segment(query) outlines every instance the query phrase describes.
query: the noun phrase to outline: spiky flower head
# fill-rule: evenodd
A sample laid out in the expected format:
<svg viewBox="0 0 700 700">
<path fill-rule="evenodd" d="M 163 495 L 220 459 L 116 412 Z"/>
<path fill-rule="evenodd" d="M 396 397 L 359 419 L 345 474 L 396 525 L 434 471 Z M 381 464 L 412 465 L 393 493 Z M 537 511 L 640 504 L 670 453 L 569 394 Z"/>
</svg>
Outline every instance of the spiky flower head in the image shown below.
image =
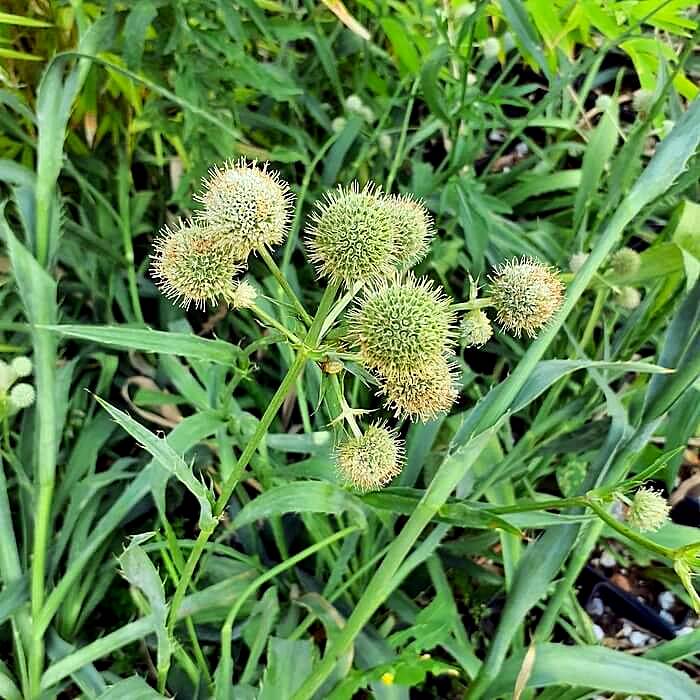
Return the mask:
<svg viewBox="0 0 700 700">
<path fill-rule="evenodd" d="M 25 383 L 19 383 L 14 386 L 9 394 L 10 406 L 16 410 L 20 410 L 31 406 L 35 400 L 35 391 L 32 385 Z"/>
<path fill-rule="evenodd" d="M 175 228 L 164 227 L 154 243 L 154 251 L 151 257 L 151 273 L 162 293 L 169 299 L 187 309 L 193 301 L 197 308 L 205 308 L 207 300 L 214 304 L 220 299 L 227 299 L 234 290 L 234 276 L 243 269 L 236 263 L 224 234 L 218 229 L 193 222 L 179 221 Z"/>
<path fill-rule="evenodd" d="M 435 233 L 430 215 L 422 202 L 409 195 L 387 195 L 381 199 L 388 212 L 394 228 L 394 252 L 400 268 L 407 269 L 418 263 L 427 253 L 430 241 Z"/>
<path fill-rule="evenodd" d="M 537 333 L 553 316 L 560 307 L 563 300 L 563 286 L 555 269 L 545 265 L 532 258 L 525 257 L 520 260 L 514 259 L 496 268 L 494 275 L 489 278 L 490 284 L 489 290 L 493 305 L 497 312 L 497 320 L 504 329 L 519 337 L 524 333 L 531 337 L 535 337 Z"/>
<path fill-rule="evenodd" d="M 350 335 L 359 347 L 363 364 L 388 378 L 417 372 L 434 363 L 454 344 L 454 316 L 447 297 L 427 279 L 417 279 L 410 273 L 403 279 L 396 274 L 388 279 L 378 281 L 367 289 L 357 305 L 349 314 Z"/>
<path fill-rule="evenodd" d="M 625 276 L 633 275 L 640 269 L 641 261 L 639 253 L 628 247 L 623 247 L 612 256 L 611 263 L 612 270 L 618 275 Z"/>
<path fill-rule="evenodd" d="M 326 277 L 337 283 L 345 283 L 348 287 L 355 283 L 389 275 L 397 263 L 394 238 L 395 231 L 392 217 L 378 190 L 371 183 L 360 189 L 356 182 L 347 188 L 339 187 L 335 191 L 327 193 L 322 200 L 316 202 L 307 231 L 306 243 L 309 251 L 309 256 L 321 277 Z"/>
<path fill-rule="evenodd" d="M 652 488 L 642 487 L 635 494 L 627 513 L 627 521 L 633 527 L 643 532 L 648 531 L 652 532 L 661 528 L 666 521 L 670 510 L 670 506 L 660 491 L 656 491 Z"/>
<path fill-rule="evenodd" d="M 10 365 L 17 377 L 22 378 L 28 376 L 32 373 L 32 362 L 27 356 L 18 356 L 11 361 Z"/>
<path fill-rule="evenodd" d="M 588 253 L 579 252 L 574 254 L 573 254 L 569 260 L 569 268 L 574 274 L 578 272 L 583 266 L 588 258 Z"/>
<path fill-rule="evenodd" d="M 623 286 L 615 296 L 615 299 L 620 306 L 626 310 L 631 311 L 637 308 L 641 302 L 641 295 L 638 289 L 630 286 Z"/>
<path fill-rule="evenodd" d="M 403 464 L 403 447 L 395 432 L 381 423 L 368 426 L 362 435 L 348 438 L 336 447 L 336 460 L 338 472 L 343 480 L 363 492 L 377 490 L 388 483 L 401 472 Z"/>
<path fill-rule="evenodd" d="M 484 311 L 480 309 L 475 309 L 467 313 L 464 317 L 461 323 L 460 328 L 461 337 L 466 346 L 472 346 L 481 347 L 493 336 L 493 329 L 490 320 Z"/>
<path fill-rule="evenodd" d="M 250 308 L 254 305 L 258 295 L 257 291 L 253 285 L 246 280 L 241 280 L 235 287 L 228 300 L 231 305 L 236 309 L 245 309 Z"/>
<path fill-rule="evenodd" d="M 277 172 L 268 169 L 268 162 L 260 166 L 254 161 L 249 163 L 242 157 L 237 161 L 226 162 L 222 167 L 215 166 L 210 169 L 208 178 L 203 181 L 204 191 L 194 197 L 204 206 L 197 214 L 198 220 L 207 225 L 217 227 L 225 233 L 235 260 L 245 260 L 251 252 L 279 245 L 285 239 L 291 214 L 293 199 L 288 183 L 281 179 Z"/>
<path fill-rule="evenodd" d="M 412 420 L 430 421 L 435 419 L 438 415 L 448 412 L 456 400 L 458 393 L 456 367 L 441 357 L 419 371 L 409 374 L 397 375 L 387 378 L 380 378 L 380 392 L 385 398 L 386 406 L 395 411 L 395 417 L 407 417 Z"/>
</svg>

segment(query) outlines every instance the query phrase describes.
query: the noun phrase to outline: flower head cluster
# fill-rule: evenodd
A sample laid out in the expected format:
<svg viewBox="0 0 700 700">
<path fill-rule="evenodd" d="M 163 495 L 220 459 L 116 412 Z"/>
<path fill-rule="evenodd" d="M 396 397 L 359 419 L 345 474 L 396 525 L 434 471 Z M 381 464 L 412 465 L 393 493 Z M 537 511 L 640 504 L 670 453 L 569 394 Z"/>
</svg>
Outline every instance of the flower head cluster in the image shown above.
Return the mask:
<svg viewBox="0 0 700 700">
<path fill-rule="evenodd" d="M 213 304 L 230 296 L 235 288 L 234 278 L 242 269 L 232 255 L 226 240 L 219 229 L 188 221 L 179 221 L 175 228 L 164 227 L 154 243 L 154 251 L 151 261 L 151 273 L 164 296 L 185 308 L 194 303 L 197 308 L 204 308 L 208 300 Z"/>
<path fill-rule="evenodd" d="M 225 235 L 225 239 L 235 260 L 243 261 L 253 252 L 278 245 L 285 239 L 291 214 L 293 196 L 287 183 L 281 179 L 276 171 L 269 170 L 267 162 L 259 167 L 256 162 L 248 163 L 244 158 L 234 162 L 228 162 L 221 168 L 215 166 L 210 170 L 209 178 L 204 181 L 204 190 L 194 198 L 202 204 L 202 208 L 196 215 L 198 220 L 205 225 L 215 227 Z"/>
<path fill-rule="evenodd" d="M 401 472 L 403 460 L 403 446 L 395 432 L 382 423 L 369 425 L 363 434 L 345 440 L 336 447 L 336 461 L 339 474 L 343 480 L 363 492 L 377 490 L 388 483 Z"/>
<path fill-rule="evenodd" d="M 540 329 L 548 323 L 563 303 L 563 286 L 555 269 L 545 265 L 532 258 L 523 258 L 519 260 L 515 259 L 500 266 L 490 278 L 489 292 L 497 314 L 497 320 L 504 329 L 519 337 L 524 333 L 531 337 L 535 337 Z"/>
<path fill-rule="evenodd" d="M 16 381 L 30 375 L 32 371 L 32 364 L 28 357 L 21 356 L 13 359 L 9 364 L 0 359 L 0 415 L 13 415 L 33 404 L 35 400 L 35 389 L 30 383 Z"/>
<path fill-rule="evenodd" d="M 317 202 L 308 227 L 306 240 L 310 258 L 316 267 L 320 276 L 351 286 L 356 283 L 387 277 L 397 268 L 405 269 L 416 263 L 425 255 L 430 240 L 434 233 L 430 218 L 424 206 L 412 197 L 385 195 L 371 183 L 360 189 L 356 182 L 347 188 L 340 187 Z"/>
<path fill-rule="evenodd" d="M 660 491 L 656 491 L 652 488 L 642 487 L 635 494 L 627 513 L 627 521 L 633 527 L 643 532 L 648 531 L 652 532 L 661 528 L 666 521 L 670 510 L 670 506 Z"/>
</svg>

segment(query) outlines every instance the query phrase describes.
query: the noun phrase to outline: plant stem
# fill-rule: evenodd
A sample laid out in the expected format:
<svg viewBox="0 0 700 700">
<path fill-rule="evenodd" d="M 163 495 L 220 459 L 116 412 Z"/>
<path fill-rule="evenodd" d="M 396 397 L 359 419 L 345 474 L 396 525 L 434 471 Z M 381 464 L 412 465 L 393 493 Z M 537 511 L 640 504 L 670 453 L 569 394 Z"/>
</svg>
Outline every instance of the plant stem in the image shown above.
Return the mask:
<svg viewBox="0 0 700 700">
<path fill-rule="evenodd" d="M 253 313 L 265 324 L 277 330 L 285 336 L 292 344 L 298 348 L 303 347 L 303 341 L 281 323 L 268 314 L 257 305 L 253 305 L 249 310 Z"/>
<path fill-rule="evenodd" d="M 273 259 L 269 251 L 264 247 L 258 251 L 270 272 L 285 293 L 291 303 L 300 317 L 307 326 L 311 324 L 313 320 L 304 307 L 291 287 L 288 281 Z"/>
<path fill-rule="evenodd" d="M 493 305 L 491 296 L 478 299 L 451 305 L 451 310 L 456 311 L 467 311 L 485 308 Z"/>
<path fill-rule="evenodd" d="M 246 445 L 238 460 L 236 466 L 225 481 L 212 513 L 217 519 L 221 516 L 242 474 L 267 432 L 283 402 L 305 365 L 308 355 L 306 350 L 301 348 L 260 420 L 255 432 Z M 171 602 L 168 620 L 168 632 L 172 635 L 177 619 L 177 614 L 193 575 L 198 562 L 216 526 L 212 525 L 202 529 L 189 555 Z M 304 341 L 304 346 L 314 348 L 317 342 L 322 324 L 337 292 L 337 285 L 330 284 L 326 289 L 320 303 L 315 317 Z"/>
<path fill-rule="evenodd" d="M 417 76 L 412 87 L 410 96 L 406 110 L 398 143 L 396 147 L 395 154 L 385 185 L 385 191 L 390 192 L 397 174 L 399 168 L 403 160 L 403 151 L 404 149 L 411 116 L 415 99 L 421 80 L 420 76 Z"/>
</svg>

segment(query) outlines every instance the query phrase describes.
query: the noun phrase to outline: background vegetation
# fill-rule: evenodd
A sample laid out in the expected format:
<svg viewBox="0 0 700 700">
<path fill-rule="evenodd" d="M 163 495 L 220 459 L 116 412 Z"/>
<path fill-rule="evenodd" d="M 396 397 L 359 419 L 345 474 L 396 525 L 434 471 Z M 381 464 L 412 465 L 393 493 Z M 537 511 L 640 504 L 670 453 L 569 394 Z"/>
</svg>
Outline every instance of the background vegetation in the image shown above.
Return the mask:
<svg viewBox="0 0 700 700">
<path fill-rule="evenodd" d="M 675 523 L 637 540 L 625 537 L 595 514 L 559 500 L 586 488 L 626 489 L 635 477 L 651 478 L 679 503 L 697 482 L 700 354 L 700 114 L 697 4 L 678 0 L 547 2 L 277 2 L 273 0 L 141 0 L 131 3 L 8 0 L 0 14 L 0 174 L 4 210 L 0 264 L 0 353 L 32 356 L 36 405 L 2 420 L 0 487 L 0 697 L 178 698 L 301 698 L 322 681 L 318 661 L 326 645 L 343 652 L 325 659 L 329 675 L 317 698 L 502 697 L 577 698 L 634 694 L 676 699 L 696 697 L 700 632 L 691 611 L 698 528 Z M 532 343 L 499 334 L 483 348 L 462 350 L 463 393 L 452 415 L 427 424 L 404 424 L 408 462 L 392 489 L 361 497 L 338 484 L 331 455 L 334 440 L 321 369 L 309 367 L 288 398 L 230 502 L 183 604 L 173 635 L 166 630 L 167 609 L 192 544 L 293 357 L 245 311 L 182 312 L 160 297 L 147 273 L 150 243 L 161 225 L 192 210 L 194 192 L 209 165 L 239 155 L 270 161 L 294 187 L 300 208 L 277 261 L 308 308 L 315 308 L 322 292 L 298 240 L 308 205 L 337 183 L 369 180 L 423 197 L 440 231 L 419 271 L 438 280 L 457 301 L 469 298 L 470 281 L 509 257 L 532 255 L 567 271 L 573 253 L 595 251 L 587 275 L 566 275 L 573 301 L 563 328 Z M 674 639 L 634 647 L 613 609 L 593 621 L 578 593 L 589 561 L 600 571 L 603 553 L 615 561 L 606 571 L 657 610 L 656 594 L 671 590 Z M 408 517 L 424 508 L 433 476 L 448 469 L 461 474 L 451 499 L 430 511 L 428 527 L 389 577 L 377 571 Z M 269 296 L 269 313 L 286 322 L 276 280 L 253 258 L 250 272 Z M 622 277 L 609 267 L 610 253 L 624 244 L 642 253 L 640 270 Z M 356 406 L 379 406 L 351 366 L 343 381 Z M 218 672 L 222 638 L 232 638 L 231 678 Z M 621 286 L 639 289 L 642 303 L 630 310 L 619 304 Z M 497 391 L 508 375 L 523 378 L 517 395 Z M 358 605 L 372 616 L 366 624 L 345 624 Z M 508 409 L 504 420 L 492 421 L 497 402 Z"/>
</svg>

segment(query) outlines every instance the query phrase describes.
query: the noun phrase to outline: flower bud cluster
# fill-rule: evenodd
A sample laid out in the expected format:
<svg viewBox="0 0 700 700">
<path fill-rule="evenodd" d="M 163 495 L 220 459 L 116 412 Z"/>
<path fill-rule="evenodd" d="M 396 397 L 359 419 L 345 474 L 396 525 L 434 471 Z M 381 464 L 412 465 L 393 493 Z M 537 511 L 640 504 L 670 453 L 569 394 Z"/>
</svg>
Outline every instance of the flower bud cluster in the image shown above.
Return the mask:
<svg viewBox="0 0 700 700">
<path fill-rule="evenodd" d="M 0 359 L 0 417 L 13 415 L 33 404 L 35 400 L 35 388 L 27 382 L 18 382 L 19 379 L 26 378 L 32 373 L 33 367 L 30 359 L 22 355 L 13 359 L 9 364 Z"/>
</svg>

